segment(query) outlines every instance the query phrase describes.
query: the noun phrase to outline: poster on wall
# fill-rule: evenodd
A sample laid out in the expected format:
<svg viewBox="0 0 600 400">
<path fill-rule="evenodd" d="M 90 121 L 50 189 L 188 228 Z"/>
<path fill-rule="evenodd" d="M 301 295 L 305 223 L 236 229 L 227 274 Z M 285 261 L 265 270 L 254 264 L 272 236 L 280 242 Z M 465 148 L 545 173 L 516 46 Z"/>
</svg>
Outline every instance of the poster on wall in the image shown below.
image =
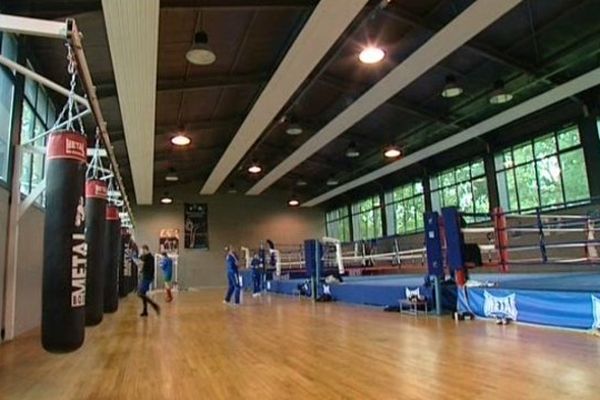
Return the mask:
<svg viewBox="0 0 600 400">
<path fill-rule="evenodd" d="M 187 249 L 197 249 L 208 250 L 209 246 L 208 237 L 207 205 L 203 203 L 186 203 L 184 213 L 185 218 L 184 225 L 185 229 L 184 242 L 184 247 Z"/>
<path fill-rule="evenodd" d="M 160 253 L 165 252 L 170 255 L 177 255 L 179 252 L 179 229 L 160 229 L 159 244 Z"/>
</svg>

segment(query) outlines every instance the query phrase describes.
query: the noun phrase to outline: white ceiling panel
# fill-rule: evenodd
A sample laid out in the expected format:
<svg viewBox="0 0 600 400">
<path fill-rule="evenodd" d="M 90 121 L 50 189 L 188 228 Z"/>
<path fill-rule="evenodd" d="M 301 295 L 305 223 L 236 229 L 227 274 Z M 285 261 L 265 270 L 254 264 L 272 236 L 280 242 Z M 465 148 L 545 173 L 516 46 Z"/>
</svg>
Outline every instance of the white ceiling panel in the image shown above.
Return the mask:
<svg viewBox="0 0 600 400">
<path fill-rule="evenodd" d="M 102 4 L 111 55 L 114 71 L 130 165 L 136 198 L 138 204 L 151 204 L 153 191 L 155 108 L 158 39 L 160 0 L 155 0 L 102 0 Z"/>
</svg>

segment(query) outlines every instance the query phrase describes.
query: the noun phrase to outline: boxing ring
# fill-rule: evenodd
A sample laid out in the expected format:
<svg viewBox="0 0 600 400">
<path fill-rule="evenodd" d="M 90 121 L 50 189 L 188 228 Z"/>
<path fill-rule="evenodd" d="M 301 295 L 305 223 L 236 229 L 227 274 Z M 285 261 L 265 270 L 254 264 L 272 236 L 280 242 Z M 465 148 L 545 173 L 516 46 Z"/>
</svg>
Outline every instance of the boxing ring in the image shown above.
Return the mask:
<svg viewBox="0 0 600 400">
<path fill-rule="evenodd" d="M 461 213 L 455 208 L 444 208 L 441 215 L 436 212 L 425 214 L 425 231 L 423 236 L 391 237 L 376 240 L 343 243 L 327 237 L 320 241 L 323 250 L 318 260 L 321 266 L 317 286 L 308 287 L 310 276 L 305 245 L 289 245 L 273 249 L 272 279 L 267 282 L 268 292 L 289 295 L 310 295 L 314 299 L 327 292 L 337 302 L 382 307 L 393 307 L 417 292 L 427 300 L 429 308 L 472 315 L 480 318 L 495 319 L 500 317 L 517 322 L 576 329 L 600 329 L 600 259 L 598 255 L 600 219 L 597 215 L 585 215 L 549 213 L 513 214 L 497 209 L 488 214 Z M 479 222 L 467 224 L 466 219 L 475 219 Z"/>
<path fill-rule="evenodd" d="M 458 224 L 461 232 L 450 239 L 447 234 L 446 240 L 454 243 L 454 247 L 462 245 L 465 250 L 464 265 L 478 264 L 482 272 L 474 273 L 475 269 L 464 269 L 464 282 L 458 282 L 457 297 L 457 311 L 461 314 L 467 314 L 486 319 L 499 319 L 538 325 L 584 330 L 595 330 L 600 328 L 600 268 L 598 254 L 599 241 L 596 237 L 600 220 L 597 216 L 551 213 L 513 214 L 497 209 L 488 216 L 489 222 L 475 227 L 464 227 L 462 220 L 470 215 L 444 210 L 444 224 Z M 483 245 L 489 253 L 486 257 L 469 257 L 469 248 Z M 489 274 L 495 268 L 498 272 Z"/>
<path fill-rule="evenodd" d="M 406 299 L 408 291 L 417 290 L 431 300 L 431 308 L 434 308 L 432 286 L 424 278 L 426 271 L 426 251 L 422 245 L 415 248 L 402 248 L 400 237 L 389 237 L 374 241 L 363 241 L 343 243 L 333 238 L 324 238 L 319 241 L 323 247 L 323 253 L 320 259 L 321 272 L 315 298 L 328 291 L 335 300 L 347 303 L 380 307 L 397 306 L 400 299 Z M 266 281 L 266 290 L 272 293 L 297 296 L 301 294 L 301 287 L 308 284 L 310 277 L 306 267 L 305 245 L 279 245 L 270 252 L 275 258 L 269 271 L 273 279 Z M 251 282 L 252 271 L 248 269 L 241 272 L 244 289 L 249 289 L 247 282 Z M 328 276 L 341 277 L 342 282 L 324 282 Z M 448 307 L 453 307 L 451 302 L 456 302 L 456 297 L 451 295 Z M 312 290 L 306 296 L 313 296 Z"/>
</svg>

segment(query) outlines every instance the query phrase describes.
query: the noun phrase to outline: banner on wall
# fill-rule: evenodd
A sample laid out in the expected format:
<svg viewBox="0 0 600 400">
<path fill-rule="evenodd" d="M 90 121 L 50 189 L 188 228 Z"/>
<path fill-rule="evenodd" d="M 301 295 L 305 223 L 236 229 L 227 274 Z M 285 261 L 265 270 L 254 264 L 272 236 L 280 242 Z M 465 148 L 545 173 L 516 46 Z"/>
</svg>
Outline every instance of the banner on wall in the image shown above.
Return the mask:
<svg viewBox="0 0 600 400">
<path fill-rule="evenodd" d="M 197 249 L 208 250 L 209 246 L 208 235 L 207 205 L 203 203 L 186 203 L 184 213 L 185 218 L 184 225 L 185 230 L 184 235 L 184 247 L 187 249 Z"/>
<path fill-rule="evenodd" d="M 179 239 L 180 241 L 179 233 L 179 229 L 161 229 L 159 239 L 159 245 L 160 253 L 165 252 L 170 255 L 177 255 L 179 252 Z"/>
</svg>

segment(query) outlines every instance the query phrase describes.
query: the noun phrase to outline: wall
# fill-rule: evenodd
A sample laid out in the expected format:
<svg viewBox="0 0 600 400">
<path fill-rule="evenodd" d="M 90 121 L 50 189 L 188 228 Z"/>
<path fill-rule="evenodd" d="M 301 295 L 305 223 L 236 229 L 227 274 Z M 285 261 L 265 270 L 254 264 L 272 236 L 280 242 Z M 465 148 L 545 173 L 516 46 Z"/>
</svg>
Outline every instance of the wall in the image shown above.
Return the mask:
<svg viewBox="0 0 600 400">
<path fill-rule="evenodd" d="M 44 211 L 32 205 L 20 220 L 19 233 L 18 264 L 17 277 L 15 334 L 17 335 L 39 326 L 41 322 L 41 299 L 42 277 L 43 241 Z M 0 224 L 3 228 L 0 232 L 0 266 L 2 281 L 4 277 L 6 257 L 6 239 L 8 227 L 9 201 L 8 203 L 9 193 L 5 188 L 0 188 Z M 1 291 L 5 290 L 3 283 Z"/>
<path fill-rule="evenodd" d="M 292 209 L 286 206 L 285 198 L 260 196 L 252 197 L 241 194 L 202 197 L 197 194 L 197 185 L 170 190 L 176 202 L 171 205 L 158 205 L 138 207 L 134 210 L 136 242 L 140 245 L 148 244 L 153 252 L 157 250 L 160 229 L 169 228 L 179 228 L 181 236 L 181 243 L 179 265 L 179 282 L 185 287 L 205 287 L 225 285 L 224 262 L 224 246 L 230 243 L 237 247 L 244 245 L 251 248 L 257 248 L 260 240 L 271 239 L 277 244 L 297 244 L 306 239 L 323 237 L 325 229 L 322 209 Z M 209 251 L 183 249 L 183 202 L 208 203 Z"/>
<path fill-rule="evenodd" d="M 0 317 L 4 306 L 4 279 L 6 259 L 5 260 L 6 248 L 6 242 L 8 226 L 8 209 L 9 193 L 7 190 L 0 188 Z M 2 324 L 1 317 L 0 318 L 0 325 Z"/>
</svg>

